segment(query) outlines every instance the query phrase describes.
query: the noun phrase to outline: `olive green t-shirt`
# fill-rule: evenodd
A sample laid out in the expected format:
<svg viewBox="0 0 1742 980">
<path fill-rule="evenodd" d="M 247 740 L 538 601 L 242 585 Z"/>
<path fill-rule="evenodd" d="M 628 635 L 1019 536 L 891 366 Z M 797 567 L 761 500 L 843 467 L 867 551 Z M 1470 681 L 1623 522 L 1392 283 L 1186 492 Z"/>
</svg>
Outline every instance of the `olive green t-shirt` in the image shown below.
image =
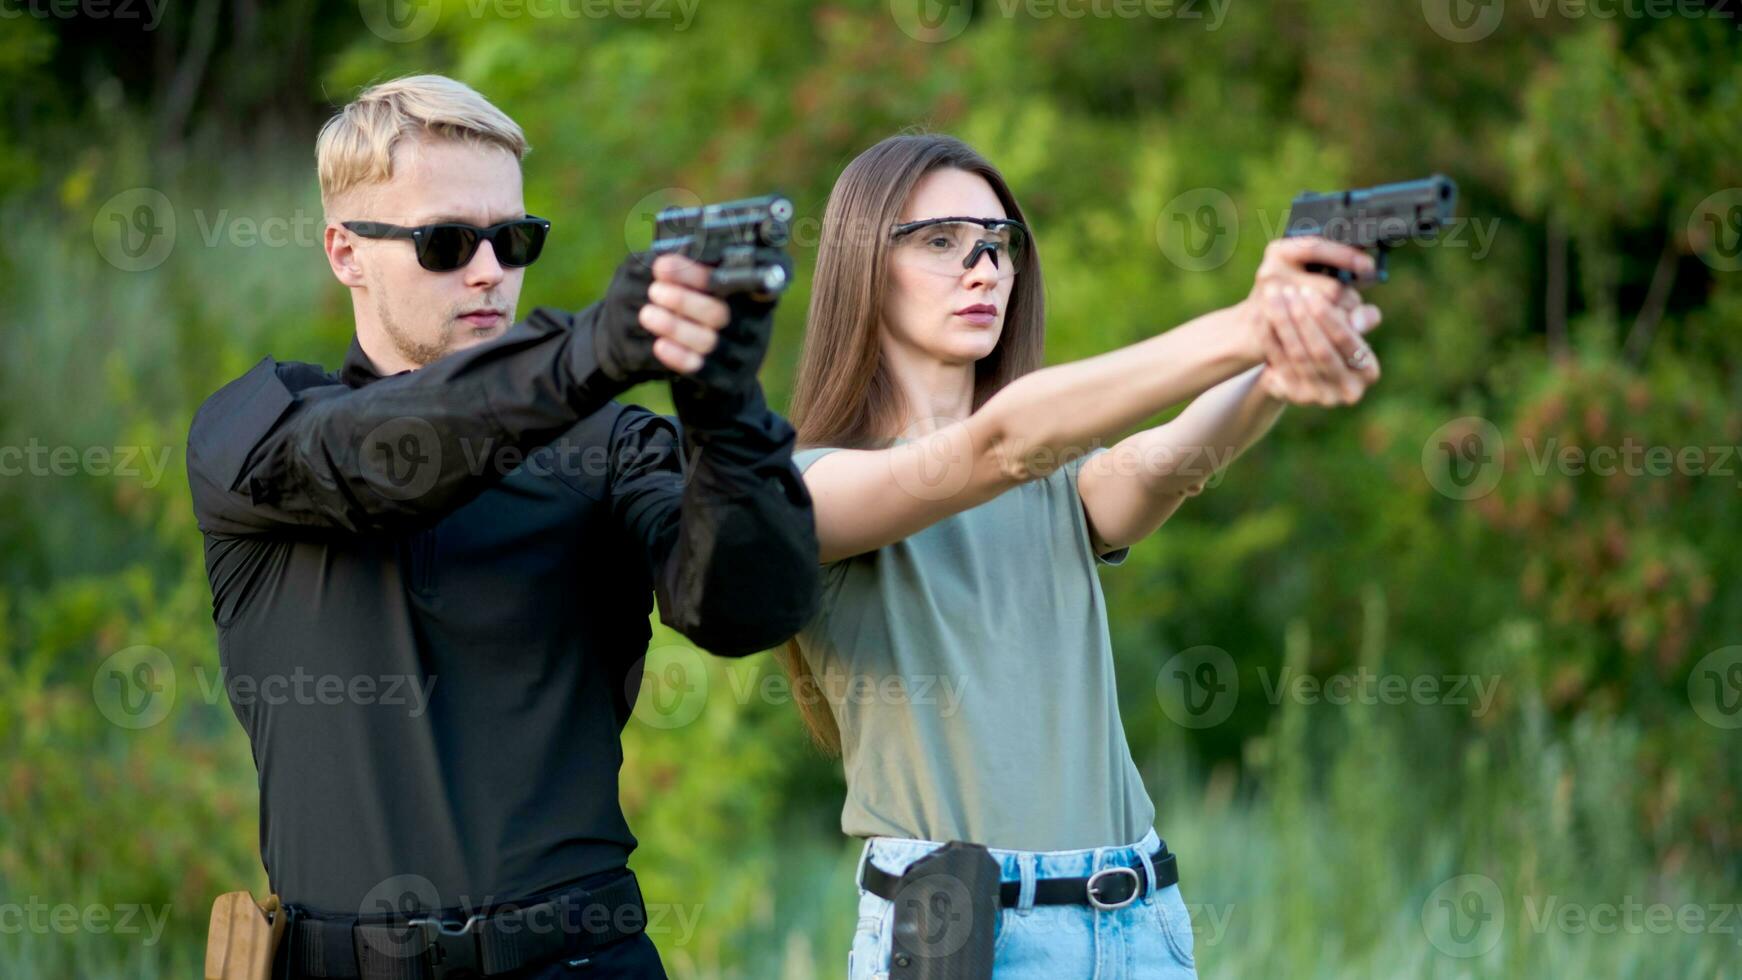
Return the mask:
<svg viewBox="0 0 1742 980">
<path fill-rule="evenodd" d="M 847 790 L 841 828 L 849 835 L 968 841 L 999 848 L 1050 851 L 1136 843 L 1153 827 L 1154 809 L 1130 754 L 1119 717 L 1105 602 L 1095 563 L 1119 564 L 1127 552 L 1094 555 L 1075 481 L 1084 457 L 884 548 L 825 565 L 822 610 L 797 639 L 840 724 Z M 835 448 L 812 448 L 794 454 L 801 471 Z"/>
</svg>

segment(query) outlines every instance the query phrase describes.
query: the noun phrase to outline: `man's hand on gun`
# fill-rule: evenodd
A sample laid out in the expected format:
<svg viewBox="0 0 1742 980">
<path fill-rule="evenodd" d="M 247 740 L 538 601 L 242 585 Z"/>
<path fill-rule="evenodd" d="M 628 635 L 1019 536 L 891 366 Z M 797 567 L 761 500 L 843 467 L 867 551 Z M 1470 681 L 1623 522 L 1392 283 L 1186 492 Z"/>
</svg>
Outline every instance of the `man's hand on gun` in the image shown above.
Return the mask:
<svg viewBox="0 0 1742 980">
<path fill-rule="evenodd" d="M 600 363 L 608 375 L 623 380 L 642 381 L 696 374 L 720 345 L 721 331 L 731 322 L 732 312 L 726 301 L 708 293 L 711 268 L 679 255 L 654 256 L 638 252 L 623 260 L 605 294 L 596 344 Z"/>
<path fill-rule="evenodd" d="M 662 255 L 653 261 L 653 280 L 647 290 L 648 303 L 639 312 L 639 324 L 656 337 L 651 352 L 667 368 L 680 375 L 693 375 L 700 371 L 709 355 L 713 354 L 720 343 L 722 330 L 732 321 L 732 311 L 725 300 L 712 295 L 707 290 L 712 269 L 680 255 Z"/>
<path fill-rule="evenodd" d="M 777 195 L 693 208 L 668 208 L 658 214 L 652 251 L 631 255 L 619 269 L 606 295 L 598 346 L 599 362 L 609 376 L 635 381 L 672 377 L 681 408 L 705 401 L 723 404 L 738 400 L 753 384 L 769 345 L 775 305 L 791 279 L 791 259 L 785 252 L 793 210 L 790 201 Z"/>
<path fill-rule="evenodd" d="M 1309 266 L 1346 269 L 1361 280 L 1374 274 L 1374 258 L 1358 249 L 1315 236 L 1278 239 L 1269 244 L 1248 301 L 1266 360 L 1259 384 L 1269 396 L 1292 404 L 1341 405 L 1356 403 L 1380 375 L 1377 357 L 1361 336 L 1378 325 L 1382 317 L 1377 307 L 1363 302 L 1358 290 L 1321 271 L 1309 271 Z"/>
</svg>

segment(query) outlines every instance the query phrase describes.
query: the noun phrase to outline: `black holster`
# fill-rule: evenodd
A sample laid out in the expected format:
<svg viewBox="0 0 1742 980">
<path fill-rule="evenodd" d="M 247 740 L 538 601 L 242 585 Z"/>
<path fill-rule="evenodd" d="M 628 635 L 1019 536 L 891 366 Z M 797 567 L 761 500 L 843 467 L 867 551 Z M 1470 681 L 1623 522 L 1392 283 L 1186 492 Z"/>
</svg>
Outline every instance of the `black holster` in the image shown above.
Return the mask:
<svg viewBox="0 0 1742 980">
<path fill-rule="evenodd" d="M 910 864 L 901 876 L 894 908 L 890 980 L 987 980 L 992 976 L 994 934 L 1000 907 L 1000 865 L 983 846 L 955 841 Z"/>
</svg>

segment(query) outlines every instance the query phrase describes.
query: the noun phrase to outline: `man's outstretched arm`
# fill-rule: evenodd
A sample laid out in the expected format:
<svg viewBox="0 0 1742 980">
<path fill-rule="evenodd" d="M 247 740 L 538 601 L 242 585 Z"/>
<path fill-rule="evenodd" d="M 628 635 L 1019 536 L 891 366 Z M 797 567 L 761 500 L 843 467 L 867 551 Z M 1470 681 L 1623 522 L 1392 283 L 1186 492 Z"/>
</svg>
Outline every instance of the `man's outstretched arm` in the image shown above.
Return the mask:
<svg viewBox="0 0 1742 980">
<path fill-rule="evenodd" d="M 639 380 L 670 375 L 652 355 L 653 338 L 637 321 L 651 277 L 644 263 L 632 258 L 622 266 L 603 300 L 575 314 L 542 308 L 491 342 L 444 357 L 422 369 L 382 379 L 356 389 L 336 384 L 308 384 L 294 375 L 309 368 L 265 360 L 208 399 L 195 416 L 189 433 L 189 478 L 200 528 L 212 534 L 249 534 L 281 528 L 333 529 L 354 532 L 402 529 L 432 524 L 506 475 L 487 463 L 506 447 L 529 451 L 550 441 Z"/>
</svg>

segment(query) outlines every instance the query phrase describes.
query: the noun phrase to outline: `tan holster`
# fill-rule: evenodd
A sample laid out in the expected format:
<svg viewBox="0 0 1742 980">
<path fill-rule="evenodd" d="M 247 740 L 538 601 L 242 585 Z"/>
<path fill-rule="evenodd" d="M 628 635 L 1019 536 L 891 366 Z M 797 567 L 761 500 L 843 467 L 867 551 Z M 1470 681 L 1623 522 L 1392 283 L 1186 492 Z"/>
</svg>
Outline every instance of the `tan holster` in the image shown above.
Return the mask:
<svg viewBox="0 0 1742 980">
<path fill-rule="evenodd" d="M 263 903 L 256 903 L 248 891 L 237 891 L 220 895 L 214 902 L 211 915 L 205 961 L 205 980 L 271 980 L 274 955 L 285 930 L 285 918 L 276 895 L 271 896 Z"/>
</svg>

